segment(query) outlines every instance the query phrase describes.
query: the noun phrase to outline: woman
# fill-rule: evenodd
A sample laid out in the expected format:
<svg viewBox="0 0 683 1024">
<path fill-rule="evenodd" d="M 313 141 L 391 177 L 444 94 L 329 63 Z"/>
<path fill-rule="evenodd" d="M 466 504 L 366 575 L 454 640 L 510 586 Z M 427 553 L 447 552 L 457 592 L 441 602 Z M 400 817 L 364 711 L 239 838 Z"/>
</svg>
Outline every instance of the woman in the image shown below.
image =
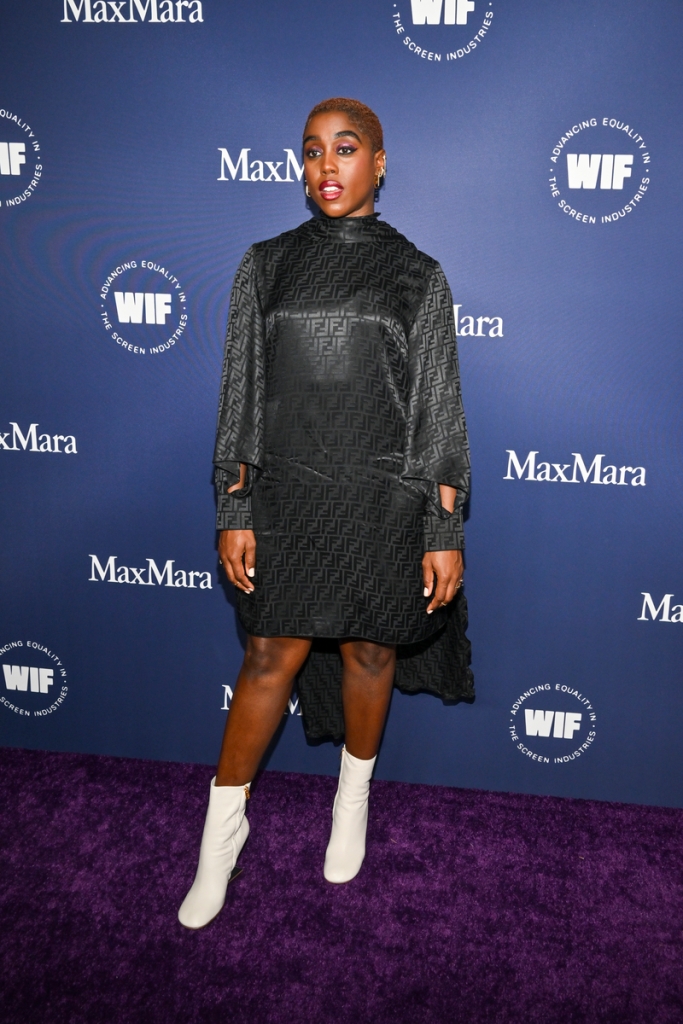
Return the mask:
<svg viewBox="0 0 683 1024">
<path fill-rule="evenodd" d="M 219 557 L 238 595 L 238 613 L 248 637 L 210 797 L 195 881 L 180 909 L 178 918 L 185 927 L 202 928 L 222 909 L 228 882 L 249 831 L 245 810 L 251 781 L 285 710 L 296 677 L 308 737 L 346 737 L 324 871 L 327 881 L 345 883 L 358 874 L 364 858 L 369 786 L 394 683 L 410 692 L 426 688 L 452 699 L 472 698 L 464 597 L 448 609 L 462 582 L 462 507 L 468 492 L 469 460 L 459 384 L 451 294 L 440 267 L 374 214 L 374 197 L 387 171 L 381 126 L 374 112 L 356 100 L 332 99 L 317 105 L 308 117 L 303 139 L 306 192 L 322 214 L 248 251 L 236 275 L 231 298 L 215 458 L 219 499 Z"/>
</svg>

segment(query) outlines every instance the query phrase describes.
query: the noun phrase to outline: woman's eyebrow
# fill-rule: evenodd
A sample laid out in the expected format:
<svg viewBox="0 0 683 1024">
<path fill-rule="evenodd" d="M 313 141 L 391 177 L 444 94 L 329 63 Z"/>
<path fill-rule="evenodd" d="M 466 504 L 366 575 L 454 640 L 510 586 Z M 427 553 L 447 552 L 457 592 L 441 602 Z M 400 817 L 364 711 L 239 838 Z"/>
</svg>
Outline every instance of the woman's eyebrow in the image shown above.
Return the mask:
<svg viewBox="0 0 683 1024">
<path fill-rule="evenodd" d="M 356 139 L 360 143 L 362 141 L 357 133 L 351 130 L 345 130 L 337 133 L 333 136 L 335 139 L 350 136 Z M 311 141 L 319 141 L 319 137 L 314 135 L 308 135 L 303 141 L 304 146 Z"/>
</svg>

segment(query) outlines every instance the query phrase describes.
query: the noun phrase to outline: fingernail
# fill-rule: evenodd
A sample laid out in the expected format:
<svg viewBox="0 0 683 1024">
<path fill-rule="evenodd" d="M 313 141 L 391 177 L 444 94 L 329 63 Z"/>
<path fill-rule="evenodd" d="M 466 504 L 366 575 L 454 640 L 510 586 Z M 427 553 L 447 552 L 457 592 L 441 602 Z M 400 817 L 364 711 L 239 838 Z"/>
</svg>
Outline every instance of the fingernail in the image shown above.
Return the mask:
<svg viewBox="0 0 683 1024">
<path fill-rule="evenodd" d="M 254 576 L 255 574 L 255 570 L 254 568 L 251 568 L 247 569 L 247 574 L 250 578 Z"/>
<path fill-rule="evenodd" d="M 430 589 L 427 587 L 425 587 L 424 590 L 423 595 L 424 597 L 428 597 L 430 593 Z"/>
<path fill-rule="evenodd" d="M 433 613 L 433 609 L 428 609 L 427 612 L 428 615 L 431 615 Z"/>
</svg>

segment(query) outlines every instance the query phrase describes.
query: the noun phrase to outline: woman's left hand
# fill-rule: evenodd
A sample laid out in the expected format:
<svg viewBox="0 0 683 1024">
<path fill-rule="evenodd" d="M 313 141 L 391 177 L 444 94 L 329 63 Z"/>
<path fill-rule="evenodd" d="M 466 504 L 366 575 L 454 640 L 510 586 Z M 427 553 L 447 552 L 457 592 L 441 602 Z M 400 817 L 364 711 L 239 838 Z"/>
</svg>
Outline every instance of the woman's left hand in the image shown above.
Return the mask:
<svg viewBox="0 0 683 1024">
<path fill-rule="evenodd" d="M 435 609 L 446 606 L 454 597 L 461 584 L 464 567 L 462 554 L 461 550 L 447 550 L 445 551 L 429 551 L 425 553 L 422 562 L 424 585 L 424 596 L 432 598 L 427 608 L 427 613 L 431 614 Z"/>
</svg>

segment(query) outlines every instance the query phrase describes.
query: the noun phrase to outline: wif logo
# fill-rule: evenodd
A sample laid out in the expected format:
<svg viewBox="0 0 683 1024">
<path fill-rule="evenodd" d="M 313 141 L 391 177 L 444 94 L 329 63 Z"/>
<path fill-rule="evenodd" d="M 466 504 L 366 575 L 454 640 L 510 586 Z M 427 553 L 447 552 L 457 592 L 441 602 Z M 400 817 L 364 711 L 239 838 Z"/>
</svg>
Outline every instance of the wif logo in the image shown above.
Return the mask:
<svg viewBox="0 0 683 1024">
<path fill-rule="evenodd" d="M 0 656 L 8 659 L 2 663 L 2 677 L 4 681 L 4 689 L 0 689 L 0 704 L 9 711 L 21 717 L 38 718 L 48 716 L 61 707 L 68 693 L 67 674 L 63 664 L 57 655 L 47 647 L 34 641 L 10 641 L 0 648 Z M 21 664 L 27 660 L 31 664 Z"/>
<path fill-rule="evenodd" d="M 533 736 L 550 737 L 552 728 L 552 736 L 557 739 L 573 739 L 575 731 L 579 731 L 583 713 L 577 712 L 547 711 L 540 710 L 525 709 L 525 722 L 526 736 Z"/>
<path fill-rule="evenodd" d="M 100 289 L 100 316 L 104 327 L 112 339 L 125 351 L 138 355 L 158 355 L 168 351 L 180 340 L 188 326 L 187 297 L 177 277 L 162 264 L 148 259 L 138 260 L 134 259 L 120 264 L 109 273 Z M 118 329 L 122 324 L 133 328 L 123 336 Z"/>
<path fill-rule="evenodd" d="M 551 195 L 562 212 L 578 223 L 591 225 L 613 223 L 635 210 L 645 195 L 650 184 L 651 158 L 642 136 L 626 122 L 606 117 L 599 119 L 594 117 L 575 123 L 561 136 L 551 153 L 548 183 Z M 614 210 L 613 205 L 617 199 L 610 193 L 623 192 L 630 179 L 635 179 L 628 187 L 636 190 L 620 210 Z M 566 158 L 566 184 L 561 168 Z M 580 201 L 583 211 L 575 208 Z M 561 192 L 567 188 L 567 199 Z M 573 194 L 581 190 L 580 197 Z"/>
<path fill-rule="evenodd" d="M 411 0 L 412 21 L 414 25 L 437 25 L 441 24 L 442 8 L 443 10 L 443 25 L 467 25 L 468 15 L 475 10 L 475 0 Z"/>
<path fill-rule="evenodd" d="M 568 187 L 572 189 L 596 189 L 598 180 L 598 173 L 600 173 L 600 189 L 623 189 L 625 179 L 631 177 L 634 158 L 632 154 L 566 154 Z"/>
<path fill-rule="evenodd" d="M 0 175 L 12 175 L 17 176 L 21 174 L 21 168 L 26 162 L 26 145 L 22 142 L 0 142 Z"/>
<path fill-rule="evenodd" d="M 0 107 L 0 206 L 11 207 L 18 206 L 30 198 L 41 179 L 43 167 L 42 163 L 41 148 L 30 126 L 16 114 Z M 18 188 L 24 190 L 16 194 Z"/>
<path fill-rule="evenodd" d="M 29 689 L 30 680 L 30 692 L 47 694 L 53 683 L 54 670 L 49 668 L 22 666 L 3 664 L 3 671 L 6 689 L 25 692 Z"/>
<path fill-rule="evenodd" d="M 596 713 L 591 701 L 575 688 L 564 684 L 551 685 L 547 683 L 530 688 L 517 698 L 511 708 L 508 728 L 511 739 L 517 750 L 532 761 L 542 764 L 565 764 L 577 759 L 590 748 L 596 737 Z M 527 700 L 540 696 L 549 697 L 552 692 L 552 702 L 557 706 L 552 710 L 524 707 L 524 739 L 520 735 L 517 719 L 518 714 Z M 580 744 L 567 753 L 563 753 L 566 747 L 558 746 L 557 741 L 571 741 Z M 583 738 L 579 735 L 585 726 L 586 731 Z"/>
<path fill-rule="evenodd" d="M 480 45 L 492 24 L 493 12 L 491 4 L 481 4 L 479 9 L 486 7 L 480 27 L 470 36 L 473 28 L 469 26 L 470 16 L 475 14 L 476 0 L 410 0 L 410 14 L 405 24 L 413 23 L 410 29 L 412 36 L 407 33 L 398 1 L 392 3 L 392 21 L 394 31 L 410 54 L 432 62 L 454 62 L 473 52 Z M 440 43 L 443 49 L 434 49 Z"/>
<path fill-rule="evenodd" d="M 145 324 L 165 324 L 167 316 L 171 314 L 172 298 L 172 293 L 114 292 L 117 314 L 119 323 L 125 323 L 142 324 L 144 311 Z"/>
</svg>

